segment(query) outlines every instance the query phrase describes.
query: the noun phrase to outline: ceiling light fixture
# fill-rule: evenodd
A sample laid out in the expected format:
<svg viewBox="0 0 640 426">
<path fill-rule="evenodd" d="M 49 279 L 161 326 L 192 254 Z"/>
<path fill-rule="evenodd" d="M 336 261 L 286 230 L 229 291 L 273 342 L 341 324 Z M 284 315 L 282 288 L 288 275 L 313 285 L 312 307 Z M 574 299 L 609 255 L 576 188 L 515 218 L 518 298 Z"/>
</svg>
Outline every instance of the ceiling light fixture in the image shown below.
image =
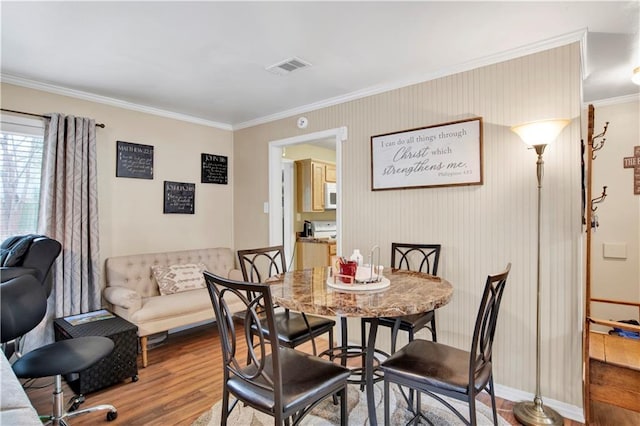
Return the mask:
<svg viewBox="0 0 640 426">
<path fill-rule="evenodd" d="M 633 74 L 631 79 L 634 84 L 640 85 L 640 65 L 633 70 Z"/>
</svg>

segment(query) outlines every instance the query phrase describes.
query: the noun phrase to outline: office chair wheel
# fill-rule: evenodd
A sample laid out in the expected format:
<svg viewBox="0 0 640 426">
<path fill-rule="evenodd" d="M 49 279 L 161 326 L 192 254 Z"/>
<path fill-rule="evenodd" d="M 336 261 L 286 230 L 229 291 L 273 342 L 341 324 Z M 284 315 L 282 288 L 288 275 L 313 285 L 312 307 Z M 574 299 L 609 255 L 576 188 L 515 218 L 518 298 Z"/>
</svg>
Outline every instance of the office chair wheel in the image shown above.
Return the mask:
<svg viewBox="0 0 640 426">
<path fill-rule="evenodd" d="M 112 421 L 116 419 L 117 419 L 118 415 L 117 411 L 111 411 L 107 413 L 106 418 L 107 421 Z"/>
<path fill-rule="evenodd" d="M 137 382 L 139 379 L 138 375 L 134 375 L 132 378 L 132 382 Z"/>
</svg>

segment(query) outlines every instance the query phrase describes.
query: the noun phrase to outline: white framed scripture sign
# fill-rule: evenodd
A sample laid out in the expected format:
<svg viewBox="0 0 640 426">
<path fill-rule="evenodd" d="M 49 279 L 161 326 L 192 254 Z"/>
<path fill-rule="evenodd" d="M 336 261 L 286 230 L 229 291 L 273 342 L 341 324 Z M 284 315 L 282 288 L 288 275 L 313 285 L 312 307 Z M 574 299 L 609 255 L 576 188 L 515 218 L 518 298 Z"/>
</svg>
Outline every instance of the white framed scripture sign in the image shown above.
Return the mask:
<svg viewBox="0 0 640 426">
<path fill-rule="evenodd" d="M 483 181 L 482 156 L 482 117 L 462 120 L 393 133 L 371 136 L 371 157 L 372 191 L 381 190 L 466 185 L 481 185 Z"/>
</svg>

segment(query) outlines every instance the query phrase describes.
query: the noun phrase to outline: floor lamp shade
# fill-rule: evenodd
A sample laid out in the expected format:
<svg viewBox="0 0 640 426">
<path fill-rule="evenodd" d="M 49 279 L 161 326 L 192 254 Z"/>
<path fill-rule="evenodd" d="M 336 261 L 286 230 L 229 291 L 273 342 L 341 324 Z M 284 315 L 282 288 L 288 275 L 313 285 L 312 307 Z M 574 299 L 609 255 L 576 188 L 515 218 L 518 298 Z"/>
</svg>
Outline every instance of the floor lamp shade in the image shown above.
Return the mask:
<svg viewBox="0 0 640 426">
<path fill-rule="evenodd" d="M 511 128 L 526 144 L 535 149 L 537 156 L 538 203 L 537 208 L 537 269 L 536 284 L 537 288 L 536 311 L 536 390 L 533 402 L 522 401 L 516 404 L 513 409 L 516 419 L 524 425 L 529 426 L 547 425 L 562 426 L 563 418 L 551 408 L 544 406 L 541 395 L 540 384 L 540 349 L 541 337 L 540 332 L 541 302 L 541 255 L 541 197 L 543 170 L 544 165 L 543 154 L 545 147 L 553 142 L 570 121 L 566 119 L 554 119 L 537 121 L 518 125 Z"/>
<path fill-rule="evenodd" d="M 554 142 L 562 130 L 568 125 L 570 121 L 566 119 L 552 119 L 550 120 L 543 120 L 525 123 L 511 127 L 512 131 L 519 135 L 522 140 L 529 146 L 544 145 L 548 145 Z"/>
<path fill-rule="evenodd" d="M 640 85 L 640 66 L 634 68 L 631 80 L 632 80 L 633 83 L 637 85 Z"/>
</svg>

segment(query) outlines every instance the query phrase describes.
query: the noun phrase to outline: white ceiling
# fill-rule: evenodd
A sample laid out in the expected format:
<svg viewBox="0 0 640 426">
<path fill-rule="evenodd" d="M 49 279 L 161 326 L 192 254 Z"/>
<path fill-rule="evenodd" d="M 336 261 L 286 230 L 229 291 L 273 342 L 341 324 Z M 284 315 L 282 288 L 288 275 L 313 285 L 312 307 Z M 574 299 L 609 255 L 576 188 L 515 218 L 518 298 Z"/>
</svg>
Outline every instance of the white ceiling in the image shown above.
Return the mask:
<svg viewBox="0 0 640 426">
<path fill-rule="evenodd" d="M 1 2 L 1 74 L 4 81 L 196 121 L 225 128 L 239 128 L 323 106 L 481 66 L 579 40 L 586 40 L 584 102 L 637 94 L 640 88 L 629 81 L 632 69 L 640 65 L 640 1 L 617 2 L 199 2 Z M 311 63 L 311 67 L 282 76 L 266 72 L 265 67 L 295 56 Z"/>
</svg>

